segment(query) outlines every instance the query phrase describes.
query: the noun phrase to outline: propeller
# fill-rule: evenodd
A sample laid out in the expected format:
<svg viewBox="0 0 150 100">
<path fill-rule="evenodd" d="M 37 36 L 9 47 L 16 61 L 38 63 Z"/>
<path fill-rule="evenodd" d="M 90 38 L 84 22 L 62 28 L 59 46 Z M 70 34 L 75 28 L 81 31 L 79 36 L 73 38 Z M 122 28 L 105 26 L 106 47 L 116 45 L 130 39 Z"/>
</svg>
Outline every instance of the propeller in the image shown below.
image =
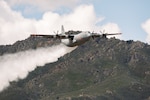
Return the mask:
<svg viewBox="0 0 150 100">
<path fill-rule="evenodd" d="M 55 34 L 54 38 L 58 37 L 58 35 L 59 31 L 57 29 L 56 33 L 54 30 L 54 34 Z"/>
<path fill-rule="evenodd" d="M 105 31 L 105 30 L 101 31 L 100 32 L 100 33 L 105 34 L 106 34 Z"/>
<path fill-rule="evenodd" d="M 103 38 L 107 38 L 107 35 L 120 35 L 122 33 L 109 33 L 109 34 L 105 32 L 105 30 L 99 32 L 101 33 Z"/>
<path fill-rule="evenodd" d="M 58 35 L 59 32 L 58 29 L 56 33 L 54 30 L 54 34 L 57 35 Z"/>
<path fill-rule="evenodd" d="M 101 33 L 103 38 L 106 38 L 107 37 L 107 33 L 105 33 L 105 30 L 99 32 Z"/>
<path fill-rule="evenodd" d="M 75 39 L 74 38 L 74 36 L 68 35 L 68 38 L 71 40 Z"/>
<path fill-rule="evenodd" d="M 95 38 L 94 35 L 95 34 L 93 30 L 92 32 L 88 32 L 91 34 L 93 40 Z"/>
</svg>

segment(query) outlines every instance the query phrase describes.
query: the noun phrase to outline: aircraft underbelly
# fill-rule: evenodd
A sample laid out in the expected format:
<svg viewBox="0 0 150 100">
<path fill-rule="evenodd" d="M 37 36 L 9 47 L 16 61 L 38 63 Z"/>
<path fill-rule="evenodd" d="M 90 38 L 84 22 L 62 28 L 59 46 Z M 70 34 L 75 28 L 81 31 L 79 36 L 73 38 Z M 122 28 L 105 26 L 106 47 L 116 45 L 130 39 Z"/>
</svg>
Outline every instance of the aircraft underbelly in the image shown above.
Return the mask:
<svg viewBox="0 0 150 100">
<path fill-rule="evenodd" d="M 84 38 L 82 39 L 70 42 L 71 43 L 67 44 L 67 46 L 72 47 L 80 45 L 84 43 L 90 39 L 91 38 Z"/>
</svg>

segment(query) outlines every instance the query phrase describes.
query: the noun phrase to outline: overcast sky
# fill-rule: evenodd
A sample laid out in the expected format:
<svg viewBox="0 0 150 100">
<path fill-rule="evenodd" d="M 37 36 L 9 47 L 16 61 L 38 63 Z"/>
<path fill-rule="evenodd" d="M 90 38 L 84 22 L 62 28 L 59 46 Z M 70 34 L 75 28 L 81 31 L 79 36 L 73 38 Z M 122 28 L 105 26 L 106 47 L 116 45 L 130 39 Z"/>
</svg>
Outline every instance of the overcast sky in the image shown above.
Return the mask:
<svg viewBox="0 0 150 100">
<path fill-rule="evenodd" d="M 52 32 L 55 31 L 60 30 L 61 25 L 64 25 L 66 31 L 71 30 L 93 31 L 98 32 L 101 30 L 105 30 L 107 32 L 121 32 L 123 33 L 120 39 L 127 40 L 128 40 L 132 39 L 136 41 L 137 40 L 144 42 L 150 43 L 150 8 L 149 3 L 150 5 L 150 0 L 95 0 L 0 0 L 0 45 L 5 44 L 11 44 L 19 40 L 25 39 L 25 38 L 29 37 L 31 33 L 55 34 Z"/>
</svg>

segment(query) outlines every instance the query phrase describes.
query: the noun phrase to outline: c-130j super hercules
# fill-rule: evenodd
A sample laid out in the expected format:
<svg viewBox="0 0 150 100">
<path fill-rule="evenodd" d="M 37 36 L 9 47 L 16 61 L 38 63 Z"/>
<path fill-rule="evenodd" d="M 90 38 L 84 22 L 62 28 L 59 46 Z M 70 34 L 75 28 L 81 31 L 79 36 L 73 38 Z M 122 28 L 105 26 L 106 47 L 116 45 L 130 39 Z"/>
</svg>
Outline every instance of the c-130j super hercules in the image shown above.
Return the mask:
<svg viewBox="0 0 150 100">
<path fill-rule="evenodd" d="M 60 39 L 62 43 L 69 47 L 79 46 L 80 45 L 84 43 L 90 39 L 90 38 L 94 38 L 99 37 L 106 38 L 106 36 L 111 35 L 119 35 L 122 33 L 111 33 L 111 34 L 100 32 L 103 34 L 93 33 L 92 31 L 92 33 L 88 31 L 82 31 L 77 34 L 66 34 L 64 30 L 64 28 L 62 25 L 61 30 L 61 34 L 52 35 L 48 35 L 36 34 L 31 34 L 31 37 L 36 37 L 51 38 Z"/>
</svg>

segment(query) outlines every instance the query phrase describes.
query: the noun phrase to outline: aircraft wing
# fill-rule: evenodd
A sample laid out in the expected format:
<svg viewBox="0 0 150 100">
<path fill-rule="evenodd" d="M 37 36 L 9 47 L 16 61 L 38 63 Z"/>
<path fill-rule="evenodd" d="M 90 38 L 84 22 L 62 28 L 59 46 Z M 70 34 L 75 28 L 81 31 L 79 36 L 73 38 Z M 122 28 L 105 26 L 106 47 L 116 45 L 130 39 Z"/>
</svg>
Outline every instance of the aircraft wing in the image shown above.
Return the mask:
<svg viewBox="0 0 150 100">
<path fill-rule="evenodd" d="M 59 34 L 55 35 L 46 35 L 36 34 L 32 34 L 29 36 L 33 37 L 37 37 L 50 38 L 63 39 L 67 39 L 68 37 L 69 36 Z"/>
<path fill-rule="evenodd" d="M 105 33 L 103 34 L 92 34 L 92 37 L 101 37 L 101 36 L 106 38 L 106 36 L 111 35 L 119 35 L 123 33 L 111 33 L 107 34 L 109 33 Z"/>
<path fill-rule="evenodd" d="M 123 33 L 109 33 L 111 34 L 106 33 L 105 35 L 119 35 Z M 102 33 L 102 35 L 103 35 L 103 34 Z"/>
</svg>

